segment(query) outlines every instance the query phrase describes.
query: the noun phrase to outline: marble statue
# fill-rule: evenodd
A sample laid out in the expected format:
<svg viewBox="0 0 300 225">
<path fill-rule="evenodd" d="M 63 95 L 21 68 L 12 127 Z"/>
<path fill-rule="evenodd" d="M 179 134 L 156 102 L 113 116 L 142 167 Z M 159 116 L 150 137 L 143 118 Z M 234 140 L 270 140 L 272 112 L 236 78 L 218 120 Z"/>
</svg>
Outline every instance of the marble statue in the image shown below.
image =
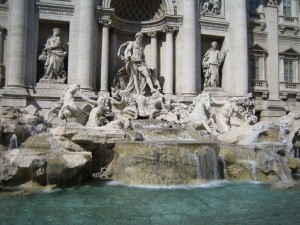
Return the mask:
<svg viewBox="0 0 300 225">
<path fill-rule="evenodd" d="M 107 120 L 106 115 L 107 114 L 109 113 L 109 108 L 107 104 L 108 99 L 111 99 L 108 97 L 106 97 L 99 95 L 97 101 L 93 100 L 86 96 L 81 92 L 78 92 L 79 96 L 81 96 L 82 99 L 90 104 L 94 105 L 94 108 L 90 111 L 88 120 L 85 126 L 90 127 L 98 127 L 106 125 L 109 121 Z"/>
<path fill-rule="evenodd" d="M 208 134 L 212 132 L 209 126 L 213 121 L 211 121 L 213 120 L 208 118 L 207 114 L 209 114 L 209 111 L 211 107 L 210 102 L 211 104 L 211 94 L 209 93 L 202 93 L 197 96 L 193 101 L 189 108 L 189 116 L 192 123 L 192 125 L 195 129 L 199 129 L 203 127 L 207 130 Z"/>
<path fill-rule="evenodd" d="M 202 8 L 202 14 L 205 15 L 220 15 L 221 9 L 221 1 L 219 0 L 205 0 L 207 1 L 203 1 Z"/>
<path fill-rule="evenodd" d="M 121 59 L 125 61 L 125 71 L 123 68 L 123 72 L 127 71 L 126 72 L 129 77 L 128 82 L 124 91 L 137 94 L 145 94 L 145 89 L 147 85 L 152 93 L 155 92 L 160 91 L 160 86 L 156 89 L 154 88 L 151 73 L 145 62 L 144 49 L 142 45 L 143 35 L 142 33 L 138 33 L 135 35 L 136 41 L 129 41 L 121 45 L 118 51 L 118 56 L 121 56 Z"/>
<path fill-rule="evenodd" d="M 214 41 L 211 44 L 212 47 L 207 51 L 203 57 L 202 66 L 203 66 L 204 80 L 204 88 L 209 87 L 217 88 L 220 87 L 220 78 L 219 71 L 221 63 L 223 62 L 226 55 L 226 52 L 222 52 L 218 50 L 217 49 L 218 43 Z"/>
<path fill-rule="evenodd" d="M 239 108 L 237 104 L 238 98 L 234 97 L 230 98 L 226 99 L 228 100 L 219 101 L 213 98 L 211 99 L 214 104 L 222 106 L 220 108 L 213 110 L 215 111 L 211 113 L 213 114 L 212 116 L 215 121 L 218 128 L 219 132 L 228 132 L 230 129 L 230 118 L 234 115 L 232 114 L 237 113 L 239 112 Z"/>
<path fill-rule="evenodd" d="M 69 85 L 68 87 L 60 98 L 60 101 L 57 103 L 46 113 L 45 118 L 45 122 L 49 122 L 49 117 L 51 113 L 55 113 L 59 119 L 64 120 L 67 122 L 76 122 L 85 125 L 88 119 L 88 113 L 89 109 L 83 109 L 79 108 L 77 104 L 75 102 L 75 94 L 80 91 L 80 86 L 79 84 Z"/>
<path fill-rule="evenodd" d="M 60 36 L 60 29 L 58 28 L 54 28 L 53 31 L 53 35 L 47 39 L 47 41 L 44 48 L 38 58 L 40 61 L 44 61 L 44 68 L 45 72 L 43 78 L 44 79 L 55 79 L 62 83 L 65 83 L 66 79 L 66 73 L 64 67 L 64 59 L 67 54 L 66 50 L 64 49 L 62 45 L 62 41 Z"/>
</svg>

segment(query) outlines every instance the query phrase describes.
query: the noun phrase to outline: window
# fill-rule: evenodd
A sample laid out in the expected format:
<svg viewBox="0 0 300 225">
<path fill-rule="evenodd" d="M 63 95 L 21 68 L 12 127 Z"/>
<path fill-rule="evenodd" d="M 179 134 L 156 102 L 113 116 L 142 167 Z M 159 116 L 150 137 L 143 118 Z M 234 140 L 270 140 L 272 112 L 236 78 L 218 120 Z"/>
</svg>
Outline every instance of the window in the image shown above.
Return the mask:
<svg viewBox="0 0 300 225">
<path fill-rule="evenodd" d="M 249 12 L 253 13 L 257 12 L 257 8 L 258 9 L 260 4 L 260 0 L 249 0 Z"/>
<path fill-rule="evenodd" d="M 261 68 L 260 63 L 261 57 L 252 57 L 250 63 L 250 68 L 251 76 L 256 80 L 260 80 L 261 78 Z"/>
<path fill-rule="evenodd" d="M 300 54 L 295 50 L 291 47 L 291 48 L 279 53 L 279 68 L 280 78 L 280 82 L 285 83 L 284 85 L 286 85 L 288 83 L 298 83 L 299 81 L 299 64 Z"/>
<path fill-rule="evenodd" d="M 284 60 L 284 81 L 287 82 L 291 82 L 289 83 L 293 82 L 293 61 L 291 60 Z"/>
<path fill-rule="evenodd" d="M 285 17 L 292 17 L 292 0 L 283 0 L 283 13 Z"/>
</svg>

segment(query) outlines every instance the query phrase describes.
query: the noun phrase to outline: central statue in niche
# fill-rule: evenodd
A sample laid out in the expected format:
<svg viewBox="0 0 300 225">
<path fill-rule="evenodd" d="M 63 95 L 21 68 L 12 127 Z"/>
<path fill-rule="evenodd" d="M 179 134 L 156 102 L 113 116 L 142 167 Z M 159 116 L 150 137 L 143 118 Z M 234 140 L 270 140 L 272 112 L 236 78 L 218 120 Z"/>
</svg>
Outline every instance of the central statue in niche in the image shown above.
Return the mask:
<svg viewBox="0 0 300 225">
<path fill-rule="evenodd" d="M 113 91 L 122 90 L 129 93 L 142 94 L 143 96 L 146 92 L 147 85 L 150 89 L 151 93 L 159 92 L 161 88 L 157 80 L 151 76 L 151 72 L 145 62 L 144 48 L 142 44 L 143 34 L 139 32 L 135 36 L 135 41 L 128 41 L 120 46 L 118 51 L 118 55 L 121 59 L 125 61 L 125 67 L 121 68 L 118 72 L 113 84 Z M 155 90 L 153 83 L 155 83 L 157 87 Z"/>
</svg>

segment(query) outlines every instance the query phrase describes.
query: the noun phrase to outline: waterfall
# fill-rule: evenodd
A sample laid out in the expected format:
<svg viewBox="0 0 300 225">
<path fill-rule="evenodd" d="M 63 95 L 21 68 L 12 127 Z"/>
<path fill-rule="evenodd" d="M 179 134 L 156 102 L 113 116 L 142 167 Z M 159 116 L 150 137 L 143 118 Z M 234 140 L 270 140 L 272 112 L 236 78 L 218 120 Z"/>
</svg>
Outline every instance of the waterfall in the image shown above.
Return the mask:
<svg viewBox="0 0 300 225">
<path fill-rule="evenodd" d="M 134 185 L 171 185 L 194 184 L 200 182 L 205 182 L 213 180 L 220 179 L 218 155 L 219 146 L 217 142 L 180 142 L 162 141 L 127 142 L 118 142 L 114 149 L 116 155 L 118 155 L 114 163 L 115 167 L 114 169 L 113 180 L 118 181 L 124 181 L 125 184 Z"/>
<path fill-rule="evenodd" d="M 47 185 L 58 184 L 59 184 L 60 177 L 60 173 L 58 165 L 54 163 L 52 163 L 49 161 L 51 160 L 47 161 L 47 165 L 46 170 L 47 171 L 46 178 Z"/>
<path fill-rule="evenodd" d="M 18 146 L 17 141 L 17 137 L 15 133 L 13 134 L 11 135 L 13 136 L 11 136 L 8 148 L 10 150 L 14 148 L 17 148 Z"/>
<path fill-rule="evenodd" d="M 223 166 L 223 170 L 224 178 L 227 180 L 229 180 L 229 176 L 228 173 L 226 160 L 222 157 L 219 158 L 221 159 Z"/>
<path fill-rule="evenodd" d="M 215 180 L 220 178 L 219 168 L 217 155 L 214 149 L 213 148 L 209 148 L 205 153 L 206 154 L 200 154 L 197 152 L 194 153 L 194 158 L 196 162 L 197 174 L 197 179 L 202 180 Z"/>
<path fill-rule="evenodd" d="M 239 149 L 236 151 L 236 155 L 238 159 L 239 160 L 237 161 L 246 166 L 246 167 L 252 175 L 253 181 L 260 181 L 259 173 L 257 163 L 258 163 L 256 159 L 256 151 L 255 153 L 254 149 Z"/>
</svg>

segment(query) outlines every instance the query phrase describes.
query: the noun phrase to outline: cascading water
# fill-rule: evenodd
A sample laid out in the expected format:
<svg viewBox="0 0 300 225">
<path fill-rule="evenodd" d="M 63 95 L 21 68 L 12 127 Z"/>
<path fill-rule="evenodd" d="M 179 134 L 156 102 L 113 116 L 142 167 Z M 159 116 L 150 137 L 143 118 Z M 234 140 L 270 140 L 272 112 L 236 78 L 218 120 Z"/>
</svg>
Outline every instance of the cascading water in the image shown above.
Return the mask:
<svg viewBox="0 0 300 225">
<path fill-rule="evenodd" d="M 8 149 L 10 150 L 14 148 L 17 148 L 18 147 L 17 138 L 16 134 L 12 134 L 11 138 L 10 139 Z"/>
<path fill-rule="evenodd" d="M 218 159 L 216 153 L 214 149 L 208 149 L 206 153 L 207 154 L 201 154 L 195 153 L 194 156 L 196 162 L 197 170 L 197 179 L 200 180 L 216 180 L 220 178 L 219 167 L 218 163 Z"/>
<path fill-rule="evenodd" d="M 223 167 L 223 174 L 225 179 L 228 180 L 229 178 L 227 166 L 226 160 L 222 157 L 219 157 L 222 163 Z"/>
<path fill-rule="evenodd" d="M 114 165 L 115 173 L 112 178 L 116 181 L 123 181 L 127 184 L 132 185 L 173 185 L 196 184 L 218 179 L 220 178 L 218 159 L 218 152 L 219 150 L 217 142 L 166 142 L 162 141 L 156 142 L 123 142 L 117 143 L 114 149 L 115 153 L 117 156 L 114 160 Z"/>
<path fill-rule="evenodd" d="M 259 173 L 257 164 L 256 153 L 254 150 L 255 149 L 237 149 L 236 151 L 237 161 L 242 164 L 246 166 L 246 167 L 252 175 L 253 181 L 260 181 Z"/>
</svg>

